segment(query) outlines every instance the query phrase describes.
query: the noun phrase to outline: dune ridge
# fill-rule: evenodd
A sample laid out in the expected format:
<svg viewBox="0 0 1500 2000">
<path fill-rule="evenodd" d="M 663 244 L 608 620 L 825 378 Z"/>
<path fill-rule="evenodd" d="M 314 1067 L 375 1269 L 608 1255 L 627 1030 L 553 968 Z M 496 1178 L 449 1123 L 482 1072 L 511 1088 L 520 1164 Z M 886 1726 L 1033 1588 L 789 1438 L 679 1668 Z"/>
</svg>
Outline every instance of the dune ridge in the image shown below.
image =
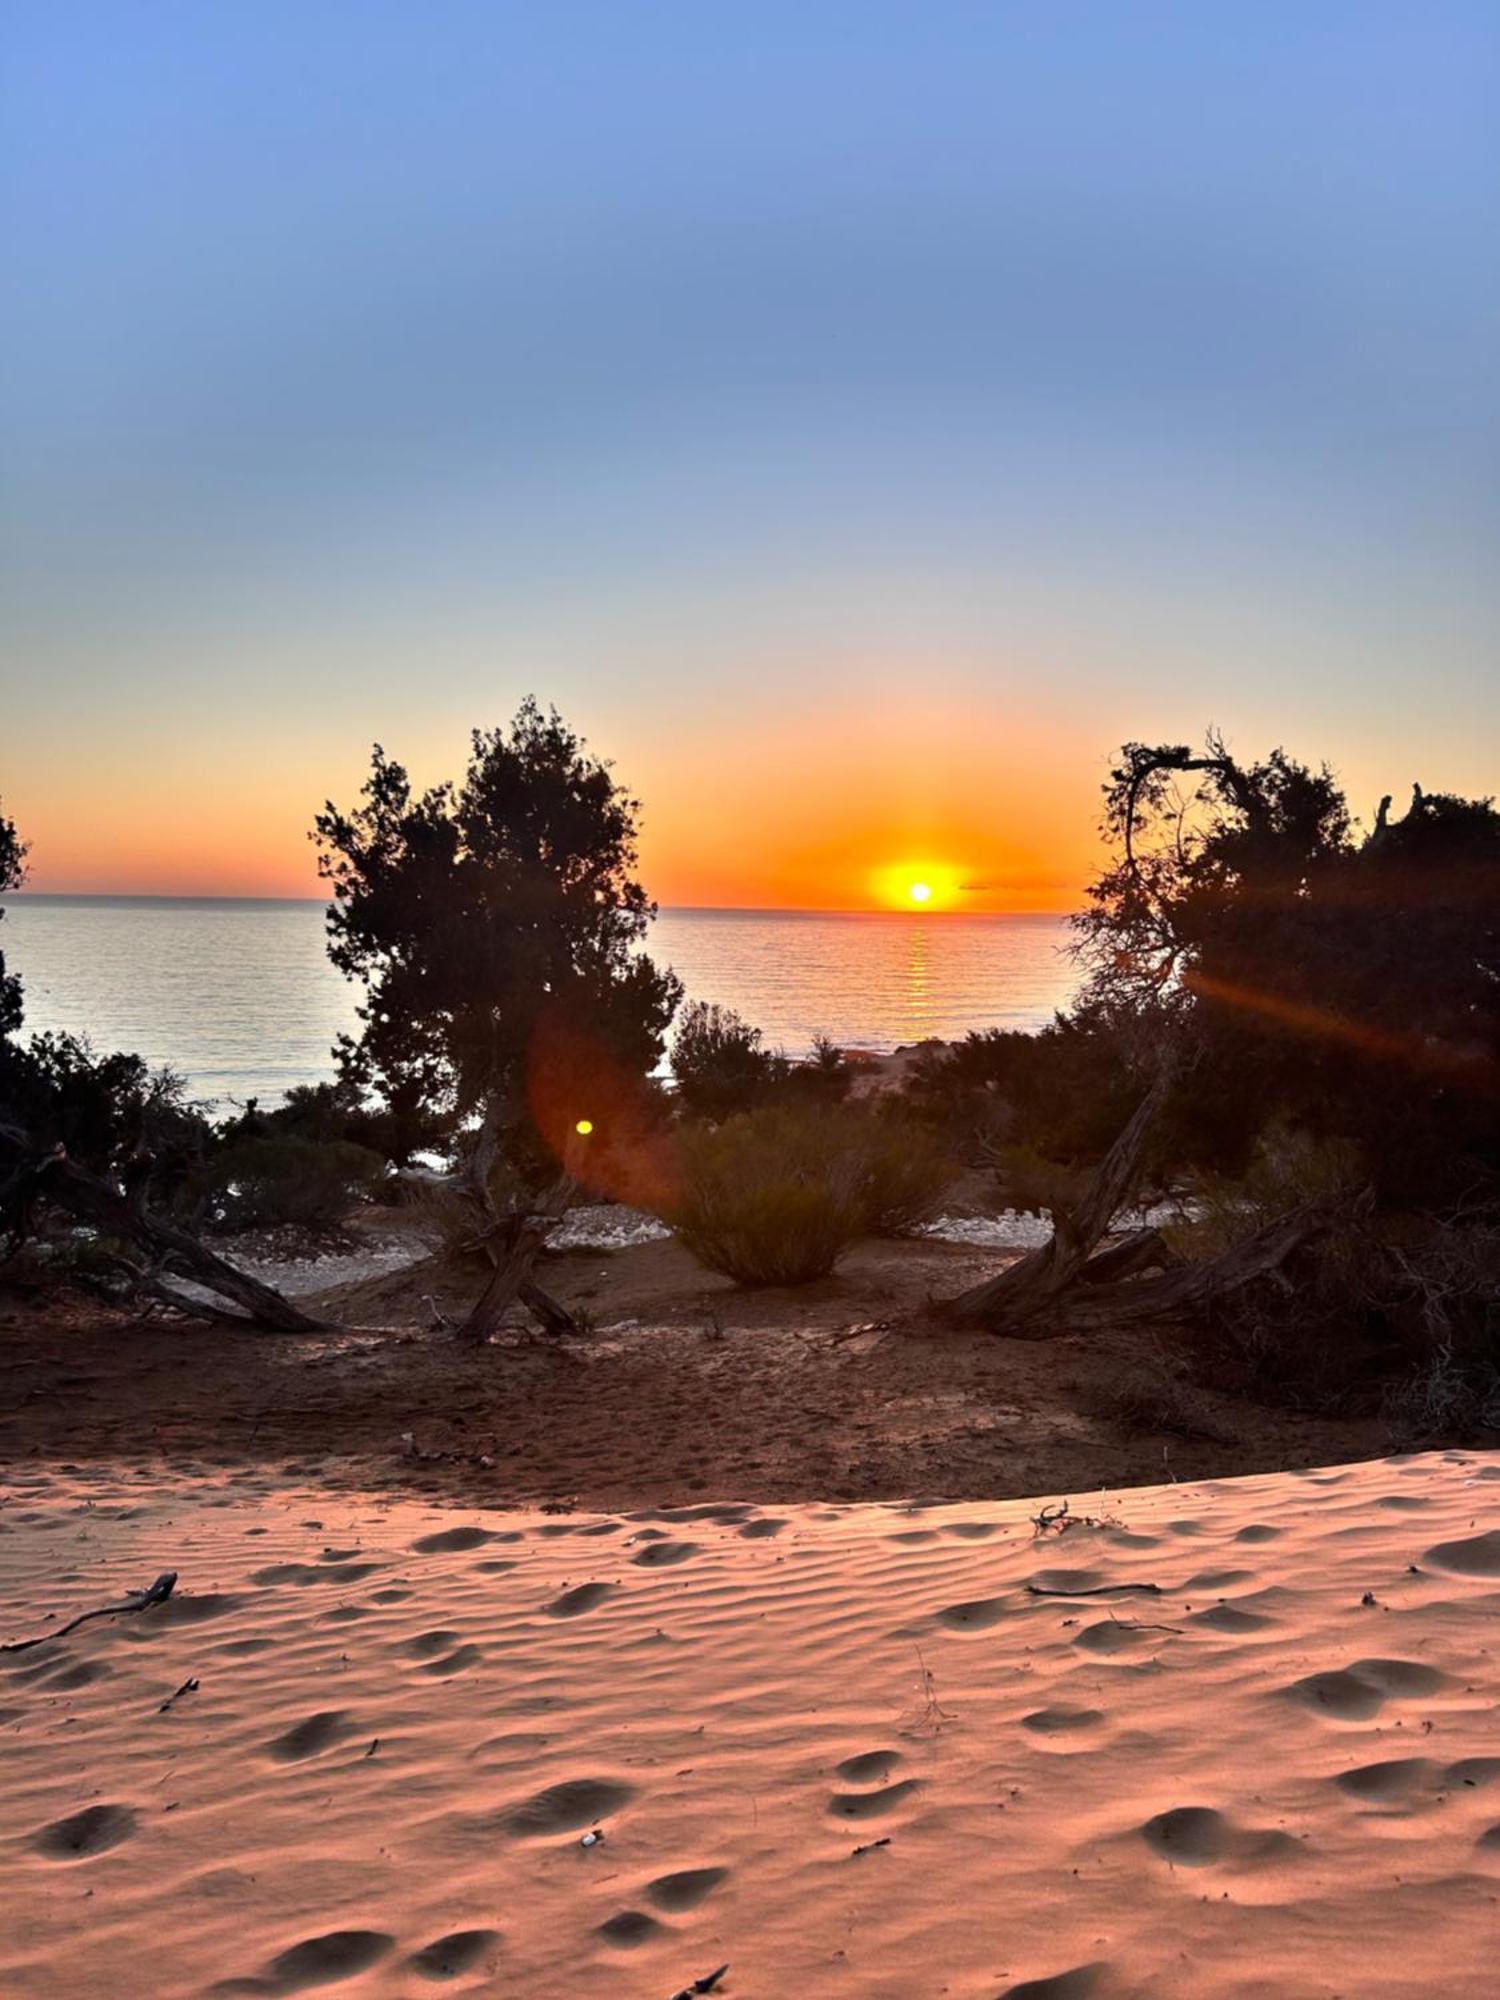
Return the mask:
<svg viewBox="0 0 1500 2000">
<path fill-rule="evenodd" d="M 1036 1533 L 1037 1502 L 757 1507 L 724 1502 L 613 1515 L 448 1508 L 315 1487 L 300 1464 L 272 1474 L 198 1464 L 26 1468 L 11 1475 L 0 1511 L 1 1639 L 25 1637 L 177 1568 L 176 1597 L 0 1661 L 5 1810 L 0 1829 L 0 1990 L 18 2000 L 322 1993 L 379 2000 L 433 1993 L 664 1999 L 728 1960 L 724 2000 L 954 1996 L 1372 1996 L 1485 1990 L 1500 1929 L 1500 1457 L 1455 1453 L 1072 1498 L 1068 1525 Z"/>
</svg>

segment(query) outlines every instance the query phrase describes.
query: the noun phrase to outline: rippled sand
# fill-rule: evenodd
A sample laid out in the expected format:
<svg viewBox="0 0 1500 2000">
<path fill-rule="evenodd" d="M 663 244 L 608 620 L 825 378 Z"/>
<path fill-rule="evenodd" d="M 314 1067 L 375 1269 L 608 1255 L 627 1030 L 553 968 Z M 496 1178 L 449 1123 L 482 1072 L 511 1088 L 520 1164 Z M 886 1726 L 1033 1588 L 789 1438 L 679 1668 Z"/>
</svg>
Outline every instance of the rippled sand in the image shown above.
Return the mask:
<svg viewBox="0 0 1500 2000">
<path fill-rule="evenodd" d="M 1367 1996 L 1490 1992 L 1500 1921 L 1500 1461 L 1456 1454 L 1124 1493 L 1072 1505 L 1111 1522 L 1036 1535 L 1027 1502 L 760 1510 L 726 1504 L 617 1517 L 453 1512 L 308 1489 L 295 1466 L 278 1476 L 41 1469 L 10 1487 L 0 1521 L 1 1637 L 20 1638 L 177 1568 L 172 1602 L 1 1659 L 0 1990 L 8 1996 L 239 1994 L 630 1996 L 661 2000 L 727 1961 L 725 2000 L 824 1996 Z"/>
</svg>

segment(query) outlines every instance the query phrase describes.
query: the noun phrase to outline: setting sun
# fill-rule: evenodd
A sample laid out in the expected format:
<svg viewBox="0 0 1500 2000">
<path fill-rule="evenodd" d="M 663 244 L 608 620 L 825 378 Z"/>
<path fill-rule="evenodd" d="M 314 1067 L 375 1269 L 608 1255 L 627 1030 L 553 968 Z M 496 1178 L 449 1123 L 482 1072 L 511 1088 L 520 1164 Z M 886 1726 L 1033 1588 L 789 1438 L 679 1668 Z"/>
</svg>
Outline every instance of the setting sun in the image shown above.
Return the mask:
<svg viewBox="0 0 1500 2000">
<path fill-rule="evenodd" d="M 964 871 L 952 865 L 919 856 L 873 870 L 867 879 L 871 894 L 878 906 L 926 912 L 949 911 L 959 903 L 967 883 Z"/>
</svg>

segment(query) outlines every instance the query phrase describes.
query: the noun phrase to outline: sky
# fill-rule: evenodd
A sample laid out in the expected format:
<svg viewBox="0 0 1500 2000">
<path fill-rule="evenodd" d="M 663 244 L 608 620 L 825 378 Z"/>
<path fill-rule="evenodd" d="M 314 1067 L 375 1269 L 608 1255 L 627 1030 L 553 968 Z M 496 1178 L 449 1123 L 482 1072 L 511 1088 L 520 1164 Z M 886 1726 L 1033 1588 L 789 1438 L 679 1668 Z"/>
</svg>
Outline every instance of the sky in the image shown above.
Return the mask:
<svg viewBox="0 0 1500 2000">
<path fill-rule="evenodd" d="M 644 802 L 643 876 L 663 904 L 864 908 L 931 877 L 946 908 L 1070 909 L 1097 863 L 1098 784 L 1121 740 L 1194 739 L 1213 724 L 1248 756 L 1276 745 L 1336 765 L 1364 816 L 1386 790 L 1500 790 L 1500 120 L 1500 16 L 1488 0 L 1196 0 L 1184 5 L 845 0 L 516 5 L 314 0 L 6 0 L 0 37 L 0 591 L 0 804 L 29 835 L 37 890 L 314 895 L 313 812 L 354 798 L 377 739 L 423 783 L 459 774 L 471 726 L 505 721 L 528 691 L 556 704 Z"/>
</svg>

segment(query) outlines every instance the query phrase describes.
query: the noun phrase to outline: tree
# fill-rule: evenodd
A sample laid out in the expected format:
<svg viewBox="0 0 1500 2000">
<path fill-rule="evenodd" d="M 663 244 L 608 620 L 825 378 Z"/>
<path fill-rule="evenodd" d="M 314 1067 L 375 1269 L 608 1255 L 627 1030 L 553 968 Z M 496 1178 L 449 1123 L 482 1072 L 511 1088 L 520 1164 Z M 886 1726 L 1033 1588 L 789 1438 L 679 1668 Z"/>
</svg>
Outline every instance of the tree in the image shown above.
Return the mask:
<svg viewBox="0 0 1500 2000">
<path fill-rule="evenodd" d="M 1384 799 L 1368 837 L 1358 838 L 1337 778 L 1278 751 L 1245 765 L 1214 735 L 1200 753 L 1181 745 L 1127 744 L 1106 786 L 1104 828 L 1117 850 L 1076 923 L 1086 982 L 1072 1021 L 1112 1040 L 1140 1104 L 1080 1191 L 1055 1204 L 1053 1241 L 948 1306 L 952 1319 L 1012 1330 L 1025 1321 L 1084 1326 L 1202 1305 L 1266 1274 L 1328 1224 L 1327 1203 L 1290 1207 L 1217 1259 L 1123 1286 L 1114 1282 L 1161 1255 L 1150 1233 L 1102 1254 L 1097 1247 L 1139 1179 L 1149 1151 L 1185 1166 L 1243 1163 L 1274 1122 L 1322 1141 L 1353 1142 L 1377 1207 L 1439 1210 L 1493 1187 L 1500 1172 L 1500 819 L 1491 802 L 1414 793 L 1409 813 L 1394 823 Z"/>
<path fill-rule="evenodd" d="M 84 1040 L 66 1035 L 38 1035 L 24 1048 L 16 1038 L 23 1021 L 20 980 L 7 973 L 0 956 L 0 1227 L 15 1245 L 32 1232 L 38 1212 L 54 1204 L 116 1246 L 113 1265 L 124 1281 L 124 1296 L 151 1296 L 193 1314 L 294 1331 L 317 1330 L 322 1324 L 266 1285 L 205 1248 L 180 1220 L 152 1209 L 153 1195 L 177 1192 L 208 1131 L 205 1122 L 184 1102 L 180 1082 L 164 1070 L 153 1075 L 140 1057 L 120 1053 L 97 1058 Z M 13 823 L 0 815 L 0 893 L 19 887 L 26 851 Z M 177 1290 L 168 1280 L 185 1275 L 215 1300 L 231 1302 L 233 1313 Z"/>
<path fill-rule="evenodd" d="M 1357 1143 L 1383 1200 L 1430 1202 L 1446 1198 L 1476 1171 L 1500 1171 L 1500 819 L 1492 802 L 1413 792 L 1410 810 L 1395 822 L 1384 799 L 1368 836 L 1356 838 L 1345 798 L 1329 769 L 1312 770 L 1277 750 L 1259 764 L 1242 765 L 1213 737 L 1200 756 L 1180 746 L 1128 745 L 1107 791 L 1106 827 L 1118 841 L 1120 856 L 1095 886 L 1079 924 L 1081 956 L 1089 974 L 1083 1001 L 1117 1021 L 1146 1020 L 1187 1044 L 1197 1057 L 1199 1127 L 1216 1126 L 1219 1143 L 1243 1149 L 1273 1116 Z M 1197 787 L 1185 796 L 1175 786 L 1188 773 Z"/>
<path fill-rule="evenodd" d="M 336 966 L 365 985 L 361 1033 L 339 1045 L 343 1075 L 390 1104 L 448 1118 L 465 1152 L 465 1184 L 491 1235 L 497 1270 L 463 1329 L 470 1338 L 486 1338 L 528 1276 L 543 1232 L 533 1215 L 499 1215 L 492 1184 L 502 1158 L 534 1182 L 541 1159 L 549 1163 L 556 1203 L 576 1162 L 578 1126 L 592 1122 L 594 1097 L 614 1090 L 621 1075 L 643 1079 L 659 1059 L 681 984 L 640 951 L 655 909 L 636 877 L 638 804 L 558 716 L 527 699 L 509 728 L 474 732 L 465 780 L 416 793 L 405 770 L 376 745 L 361 804 L 348 813 L 329 803 L 315 822 L 322 876 L 332 885 L 328 948 Z"/>
<path fill-rule="evenodd" d="M 0 810 L 0 896 L 20 888 L 25 876 L 26 846 L 21 840 L 14 822 Z M 21 982 L 17 976 L 7 973 L 4 952 L 0 948 L 0 1038 L 13 1035 L 19 1028 L 23 1019 Z M 4 913 L 0 908 L 0 920 Z"/>
<path fill-rule="evenodd" d="M 764 1048 L 762 1031 L 749 1025 L 734 1009 L 696 1000 L 682 1010 L 671 1045 L 671 1068 L 681 1102 L 690 1112 L 716 1119 L 746 1111 L 766 1101 L 787 1078 L 793 1067 L 786 1055 Z"/>
</svg>

